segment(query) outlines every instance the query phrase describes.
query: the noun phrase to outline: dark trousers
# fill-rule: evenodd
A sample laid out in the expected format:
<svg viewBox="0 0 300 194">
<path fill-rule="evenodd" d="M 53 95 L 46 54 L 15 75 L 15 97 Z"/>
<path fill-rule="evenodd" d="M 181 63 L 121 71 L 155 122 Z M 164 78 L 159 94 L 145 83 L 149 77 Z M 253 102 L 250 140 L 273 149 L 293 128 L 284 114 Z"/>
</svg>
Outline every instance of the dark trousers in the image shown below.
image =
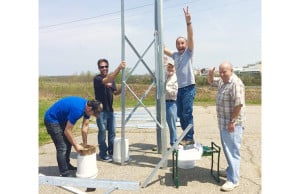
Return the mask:
<svg viewBox="0 0 300 194">
<path fill-rule="evenodd" d="M 60 124 L 56 123 L 49 123 L 46 121 L 44 121 L 48 133 L 51 137 L 55 145 L 56 149 L 56 156 L 59 169 L 60 172 L 62 176 L 69 174 L 69 171 L 68 166 L 70 162 L 70 158 L 71 148 L 72 146 L 70 142 L 69 142 L 64 134 L 64 132 L 65 126 L 61 126 Z"/>
</svg>

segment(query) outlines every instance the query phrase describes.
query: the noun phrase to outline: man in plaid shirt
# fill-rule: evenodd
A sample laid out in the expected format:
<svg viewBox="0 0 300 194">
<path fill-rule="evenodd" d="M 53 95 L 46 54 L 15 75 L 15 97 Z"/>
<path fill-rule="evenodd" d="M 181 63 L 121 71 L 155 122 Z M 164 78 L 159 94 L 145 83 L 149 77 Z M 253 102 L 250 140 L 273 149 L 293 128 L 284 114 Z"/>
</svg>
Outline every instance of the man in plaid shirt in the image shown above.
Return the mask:
<svg viewBox="0 0 300 194">
<path fill-rule="evenodd" d="M 219 67 L 219 73 L 220 77 L 216 78 L 214 77 L 214 73 L 215 67 L 209 70 L 208 82 L 213 86 L 218 87 L 218 91 L 216 99 L 216 108 L 218 120 L 218 124 L 220 131 L 221 141 L 223 149 L 228 165 L 226 172 L 227 181 L 225 183 L 221 188 L 221 190 L 226 191 L 230 191 L 239 185 L 240 154 L 240 151 L 242 135 L 244 129 L 245 115 L 244 108 L 245 110 L 245 88 L 243 82 L 234 74 L 232 65 L 228 62 L 223 62 Z"/>
</svg>

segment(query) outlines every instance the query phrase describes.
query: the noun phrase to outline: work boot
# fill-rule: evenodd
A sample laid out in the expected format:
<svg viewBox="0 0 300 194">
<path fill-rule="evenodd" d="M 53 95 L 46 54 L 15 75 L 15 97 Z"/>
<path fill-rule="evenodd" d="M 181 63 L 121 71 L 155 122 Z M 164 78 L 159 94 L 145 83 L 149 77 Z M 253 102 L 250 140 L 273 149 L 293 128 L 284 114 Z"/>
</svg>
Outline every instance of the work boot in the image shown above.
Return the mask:
<svg viewBox="0 0 300 194">
<path fill-rule="evenodd" d="M 194 140 L 192 139 L 190 140 L 186 140 L 185 144 L 186 143 L 185 145 L 188 145 L 195 144 Z"/>
<path fill-rule="evenodd" d="M 179 144 L 183 146 L 187 145 L 186 144 L 186 140 L 182 140 Z"/>
</svg>

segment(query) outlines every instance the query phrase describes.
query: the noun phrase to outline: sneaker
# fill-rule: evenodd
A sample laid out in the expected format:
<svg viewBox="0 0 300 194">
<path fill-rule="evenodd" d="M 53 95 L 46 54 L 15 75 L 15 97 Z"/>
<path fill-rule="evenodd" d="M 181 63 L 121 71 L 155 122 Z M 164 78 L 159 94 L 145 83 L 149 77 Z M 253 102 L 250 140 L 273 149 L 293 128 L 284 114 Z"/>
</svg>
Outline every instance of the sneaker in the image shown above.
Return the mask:
<svg viewBox="0 0 300 194">
<path fill-rule="evenodd" d="M 107 155 L 103 157 L 100 157 L 100 160 L 106 162 L 111 162 L 112 161 L 112 157 L 108 155 Z"/>
<path fill-rule="evenodd" d="M 239 186 L 239 182 L 238 182 L 235 184 L 229 181 L 226 181 L 225 184 L 222 185 L 221 190 L 224 191 L 232 191 L 235 187 Z"/>
<path fill-rule="evenodd" d="M 68 169 L 71 170 L 77 170 L 77 167 L 72 166 L 74 165 L 68 164 Z"/>
</svg>

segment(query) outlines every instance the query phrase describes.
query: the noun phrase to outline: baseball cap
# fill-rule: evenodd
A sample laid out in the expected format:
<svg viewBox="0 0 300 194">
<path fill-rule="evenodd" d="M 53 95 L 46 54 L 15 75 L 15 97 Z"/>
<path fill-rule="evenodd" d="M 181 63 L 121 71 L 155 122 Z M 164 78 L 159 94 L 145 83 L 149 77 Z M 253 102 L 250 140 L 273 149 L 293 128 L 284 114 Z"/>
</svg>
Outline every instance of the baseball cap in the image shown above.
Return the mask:
<svg viewBox="0 0 300 194">
<path fill-rule="evenodd" d="M 173 59 L 169 59 L 168 62 L 168 64 L 172 64 L 170 65 L 174 66 L 174 60 Z"/>
</svg>

